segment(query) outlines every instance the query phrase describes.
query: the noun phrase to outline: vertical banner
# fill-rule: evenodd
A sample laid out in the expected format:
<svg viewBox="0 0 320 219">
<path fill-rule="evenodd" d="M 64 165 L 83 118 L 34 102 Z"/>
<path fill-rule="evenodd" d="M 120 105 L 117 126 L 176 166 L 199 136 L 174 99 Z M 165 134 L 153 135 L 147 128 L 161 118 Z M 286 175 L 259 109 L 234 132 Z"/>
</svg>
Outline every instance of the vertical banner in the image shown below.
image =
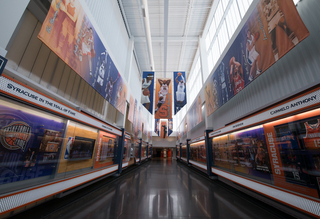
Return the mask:
<svg viewBox="0 0 320 219">
<path fill-rule="evenodd" d="M 160 138 L 166 138 L 168 137 L 167 132 L 168 128 L 167 127 L 167 121 L 165 120 L 161 120 L 160 125 L 160 130 L 161 130 L 160 134 Z"/>
<path fill-rule="evenodd" d="M 305 38 L 309 36 L 309 32 L 300 17 L 293 2 L 285 0 L 261 0 L 253 11 L 219 65 L 215 71 L 209 78 L 208 82 L 205 86 L 205 92 L 207 115 L 208 116 L 236 95 L 256 78 L 264 72 L 271 66 Z"/>
<path fill-rule="evenodd" d="M 168 119 L 168 136 L 170 136 L 173 132 L 173 119 Z"/>
<path fill-rule="evenodd" d="M 160 119 L 155 119 L 155 127 L 154 131 L 159 137 L 160 135 Z"/>
<path fill-rule="evenodd" d="M 133 97 L 130 95 L 130 106 L 128 114 L 128 120 L 133 123 L 134 123 L 135 106 L 135 102 Z"/>
<path fill-rule="evenodd" d="M 185 106 L 187 101 L 186 96 L 186 87 L 185 72 L 175 72 L 173 73 L 174 81 L 174 114 L 175 114 L 180 111 L 180 109 L 184 107 Z"/>
<path fill-rule="evenodd" d="M 154 72 L 143 72 L 142 87 L 141 99 L 141 103 L 152 115 L 153 113 L 153 100 L 154 82 Z"/>
<path fill-rule="evenodd" d="M 55 53 L 80 76 L 112 105 L 124 115 L 125 109 L 125 104 L 127 92 L 127 87 L 97 33 L 78 0 L 53 0 L 45 20 L 37 37 Z"/>
<path fill-rule="evenodd" d="M 167 78 L 163 79 L 157 79 L 156 85 L 155 104 L 155 119 L 171 119 L 172 117 L 172 84 L 171 79 Z"/>
</svg>

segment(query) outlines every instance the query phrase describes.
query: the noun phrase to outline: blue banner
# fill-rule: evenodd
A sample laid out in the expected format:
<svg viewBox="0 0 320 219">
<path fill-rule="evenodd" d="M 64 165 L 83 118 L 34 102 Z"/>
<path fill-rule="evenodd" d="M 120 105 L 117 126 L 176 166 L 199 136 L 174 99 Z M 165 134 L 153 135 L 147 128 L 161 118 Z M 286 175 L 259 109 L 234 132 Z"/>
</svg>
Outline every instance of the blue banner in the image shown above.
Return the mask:
<svg viewBox="0 0 320 219">
<path fill-rule="evenodd" d="M 160 135 L 160 119 L 155 119 L 155 127 L 154 131 L 159 137 Z"/>
<path fill-rule="evenodd" d="M 173 132 L 173 119 L 168 119 L 168 136 L 170 136 Z"/>
<path fill-rule="evenodd" d="M 175 114 L 180 111 L 180 109 L 184 107 L 185 106 L 187 102 L 186 97 L 186 87 L 185 72 L 175 72 L 173 73 L 174 79 L 174 114 Z"/>
<path fill-rule="evenodd" d="M 152 115 L 153 113 L 153 107 L 154 81 L 154 72 L 143 72 L 142 84 L 141 103 Z"/>
</svg>

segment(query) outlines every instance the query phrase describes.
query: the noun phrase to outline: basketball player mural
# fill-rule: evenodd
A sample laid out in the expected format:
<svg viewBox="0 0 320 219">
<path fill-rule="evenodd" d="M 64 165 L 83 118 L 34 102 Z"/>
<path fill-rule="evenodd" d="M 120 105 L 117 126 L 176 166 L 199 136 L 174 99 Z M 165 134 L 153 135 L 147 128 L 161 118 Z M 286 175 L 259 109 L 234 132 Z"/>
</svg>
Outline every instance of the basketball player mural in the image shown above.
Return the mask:
<svg viewBox="0 0 320 219">
<path fill-rule="evenodd" d="M 225 72 L 224 74 L 225 67 L 223 62 L 221 62 L 219 66 L 219 74 L 220 84 L 222 92 L 222 104 L 226 103 L 229 99 L 228 95 L 228 91 L 226 81 Z"/>
<path fill-rule="evenodd" d="M 279 58 L 279 53 L 276 40 L 276 33 L 277 27 L 279 27 L 284 30 L 284 31 L 293 44 L 296 45 L 300 42 L 299 41 L 294 32 L 289 28 L 287 24 L 286 19 L 283 13 L 279 8 L 278 0 L 260 0 L 262 1 L 262 5 L 264 5 L 263 10 L 264 15 L 266 18 L 268 25 L 268 32 L 270 35 L 274 57 L 276 62 Z"/>
<path fill-rule="evenodd" d="M 159 79 L 158 78 L 158 82 L 160 86 L 160 89 L 158 85 L 157 91 L 158 89 L 158 100 L 156 105 L 157 107 L 155 110 L 155 114 L 156 118 L 167 118 L 171 116 L 170 112 L 171 94 L 169 90 L 170 87 L 169 87 L 171 80 L 172 79 L 165 79 L 167 80 Z"/>
<path fill-rule="evenodd" d="M 245 86 L 244 80 L 243 77 L 243 69 L 241 64 L 235 60 L 235 57 L 232 57 L 230 60 L 229 64 L 230 70 L 230 78 L 234 94 L 235 95 L 241 91 Z"/>
<path fill-rule="evenodd" d="M 120 75 L 118 72 L 118 76 L 116 80 L 114 82 L 112 76 L 110 76 L 110 80 L 108 82 L 107 87 L 107 91 L 105 99 L 110 103 L 112 102 L 112 100 L 113 88 L 118 79 L 119 79 Z"/>
<path fill-rule="evenodd" d="M 146 78 L 143 78 L 142 83 L 142 89 L 141 100 L 141 104 L 143 104 L 148 111 L 150 111 L 150 87 L 153 81 L 154 76 L 153 75 L 151 72 L 150 74 L 148 74 Z M 152 90 L 154 88 L 152 87 L 151 87 Z"/>
<path fill-rule="evenodd" d="M 176 112 L 177 112 L 184 106 L 185 96 L 185 88 L 186 82 L 182 74 L 182 73 L 179 72 L 177 75 L 176 79 L 175 77 L 175 82 L 177 83 L 176 100 L 177 100 L 176 105 Z M 178 79 L 180 76 L 181 80 L 179 81 Z"/>
<path fill-rule="evenodd" d="M 89 64 L 89 72 L 91 78 L 92 76 L 92 64 L 91 59 L 95 57 L 94 42 L 93 34 L 93 30 L 90 26 L 84 33 L 82 37 L 82 56 L 87 56 Z M 79 59 L 82 60 L 82 58 Z"/>
<path fill-rule="evenodd" d="M 259 32 L 252 34 L 250 30 L 248 30 L 247 33 L 246 51 L 247 57 L 247 61 L 250 66 L 251 66 L 249 78 L 247 78 L 251 81 L 252 81 L 254 77 L 253 73 L 256 68 L 256 72 L 255 76 L 258 76 L 262 72 L 259 66 L 260 62 L 260 54 L 256 51 L 255 46 L 256 42 L 259 38 L 260 35 Z"/>
</svg>

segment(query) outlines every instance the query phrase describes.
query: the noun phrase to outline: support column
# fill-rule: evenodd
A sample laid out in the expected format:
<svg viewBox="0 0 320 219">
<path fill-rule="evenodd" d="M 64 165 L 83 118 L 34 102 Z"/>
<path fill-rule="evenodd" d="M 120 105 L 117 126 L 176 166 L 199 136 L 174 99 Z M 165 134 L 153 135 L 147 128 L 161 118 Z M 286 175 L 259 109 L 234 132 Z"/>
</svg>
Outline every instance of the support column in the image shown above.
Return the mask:
<svg viewBox="0 0 320 219">
<path fill-rule="evenodd" d="M 207 169 L 207 173 L 211 179 L 217 179 L 217 175 L 212 173 L 212 171 L 211 169 L 213 165 L 213 157 L 212 142 L 210 138 L 209 137 L 209 133 L 213 130 L 210 130 L 206 129 L 204 135 L 205 133 L 205 145 L 206 151 Z"/>
<path fill-rule="evenodd" d="M 118 169 L 117 173 L 119 176 L 122 171 L 123 156 L 125 141 L 125 130 L 126 129 L 122 128 L 122 135 L 119 139 L 119 141 L 117 151 L 117 156 L 116 161 L 118 165 Z"/>
<path fill-rule="evenodd" d="M 187 149 L 187 164 L 190 165 L 189 161 L 190 157 L 190 146 L 189 141 L 190 143 L 191 139 L 187 139 L 186 147 Z"/>
</svg>

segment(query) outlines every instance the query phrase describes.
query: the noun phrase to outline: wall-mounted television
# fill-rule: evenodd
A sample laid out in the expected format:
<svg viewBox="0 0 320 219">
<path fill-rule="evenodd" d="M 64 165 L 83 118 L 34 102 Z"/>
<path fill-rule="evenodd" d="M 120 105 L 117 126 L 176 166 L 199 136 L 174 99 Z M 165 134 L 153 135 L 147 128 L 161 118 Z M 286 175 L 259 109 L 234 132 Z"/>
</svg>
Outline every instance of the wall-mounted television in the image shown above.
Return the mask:
<svg viewBox="0 0 320 219">
<path fill-rule="evenodd" d="M 92 157 L 95 143 L 95 139 L 92 139 L 80 137 L 76 136 L 71 150 L 70 151 L 69 159 L 72 160 L 76 160 L 91 159 Z"/>
</svg>

